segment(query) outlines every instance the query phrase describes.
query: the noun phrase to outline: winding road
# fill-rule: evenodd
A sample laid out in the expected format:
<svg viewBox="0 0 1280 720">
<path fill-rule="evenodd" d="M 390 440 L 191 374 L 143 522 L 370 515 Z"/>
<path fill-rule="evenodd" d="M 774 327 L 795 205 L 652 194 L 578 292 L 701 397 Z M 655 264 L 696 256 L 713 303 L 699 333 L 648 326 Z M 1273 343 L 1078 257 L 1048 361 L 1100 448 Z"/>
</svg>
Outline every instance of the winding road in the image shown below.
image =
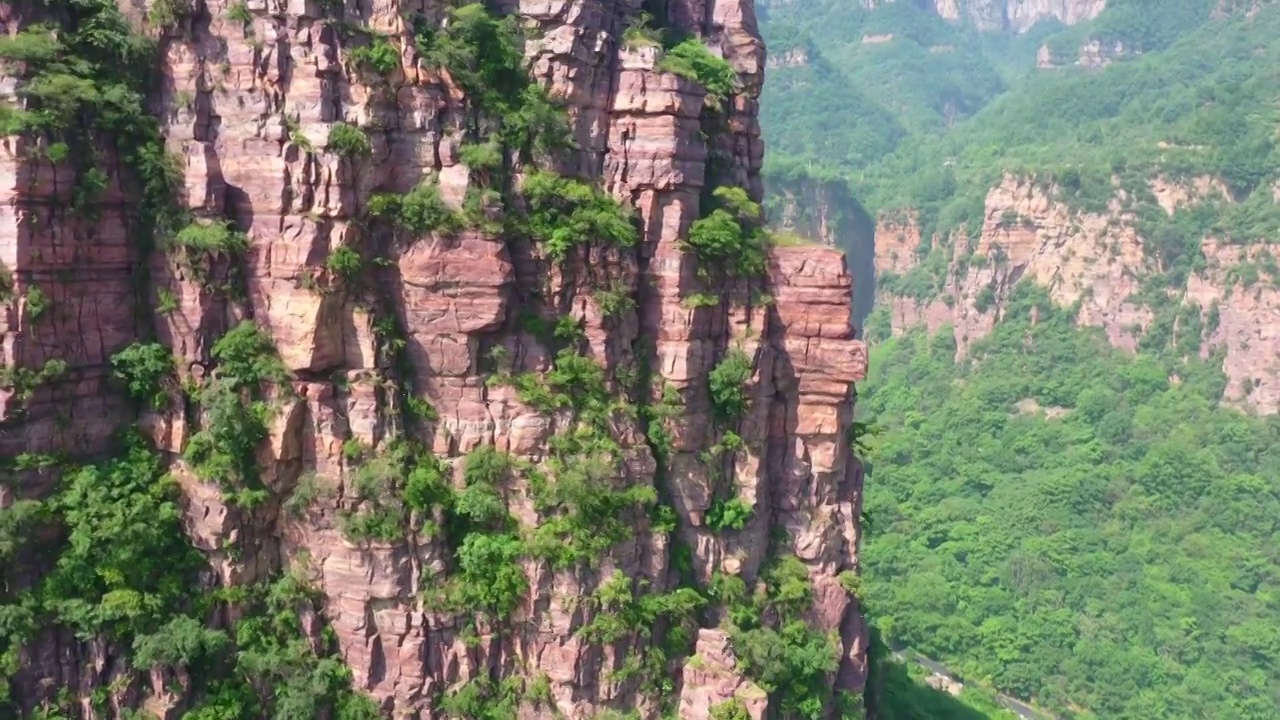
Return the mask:
<svg viewBox="0 0 1280 720">
<path fill-rule="evenodd" d="M 914 651 L 905 648 L 892 651 L 896 660 L 914 662 L 934 674 L 952 682 L 963 685 L 963 681 L 958 678 L 945 666 Z M 1057 720 L 1056 716 L 1048 712 L 1035 708 L 1028 704 L 1015 698 L 996 692 L 995 696 L 1001 704 L 1024 720 Z"/>
</svg>

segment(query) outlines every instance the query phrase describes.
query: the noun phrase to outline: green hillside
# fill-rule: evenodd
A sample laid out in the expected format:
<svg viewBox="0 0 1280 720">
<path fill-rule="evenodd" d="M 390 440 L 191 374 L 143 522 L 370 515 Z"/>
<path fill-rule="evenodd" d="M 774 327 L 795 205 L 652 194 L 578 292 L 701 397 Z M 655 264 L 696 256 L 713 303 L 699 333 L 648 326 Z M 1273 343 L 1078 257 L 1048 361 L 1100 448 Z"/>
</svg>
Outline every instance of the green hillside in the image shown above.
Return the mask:
<svg viewBox="0 0 1280 720">
<path fill-rule="evenodd" d="M 779 10 L 770 10 L 763 32 L 782 37 L 771 53 L 801 42 L 811 42 L 824 62 L 823 83 L 800 83 L 793 77 L 819 68 L 777 68 L 769 74 L 762 119 L 773 165 L 795 157 L 809 158 L 850 179 L 856 195 L 870 211 L 907 206 L 922 210 L 929 228 L 943 230 L 979 224 L 985 192 L 1007 171 L 1058 181 L 1065 199 L 1090 208 L 1102 207 L 1118 186 L 1133 189 L 1136 209 L 1151 208 L 1140 182 L 1160 171 L 1172 176 L 1221 175 L 1240 201 L 1274 182 L 1280 162 L 1275 143 L 1280 83 L 1280 7 L 1267 3 L 1256 12 L 1212 20 L 1205 0 L 1156 0 L 1114 3 L 1092 23 L 1064 30 L 1054 25 L 1039 26 L 1022 38 L 990 37 L 949 25 L 907 3 L 894 3 L 869 11 L 832 0 L 812 0 L 783 6 L 807 24 L 792 26 Z M 1043 42 L 1060 51 L 1091 37 L 1119 40 L 1140 53 L 1098 71 L 1069 68 L 1033 71 L 1035 49 Z M 1280 229 L 1268 193 L 1227 212 L 1221 207 L 1199 222 L 1221 222 L 1224 233 L 1237 237 L 1259 238 Z M 892 42 L 867 45 L 860 38 L 874 33 L 895 35 Z M 848 90 L 843 96 L 831 88 L 841 81 Z M 890 133 L 885 127 L 902 127 L 907 133 Z"/>
<path fill-rule="evenodd" d="M 1125 357 L 1094 333 L 1073 327 L 1070 311 L 1053 308 L 1043 291 L 1021 284 L 1010 314 L 961 366 L 953 363 L 954 344 L 948 331 L 931 339 L 920 333 L 873 345 L 872 368 L 859 406 L 881 432 L 875 442 L 866 504 L 873 528 L 864 550 L 867 592 L 872 615 L 886 635 L 1015 695 L 1034 698 L 1060 711 L 1087 708 L 1102 718 L 1275 718 L 1280 711 L 1280 555 L 1276 541 L 1280 516 L 1280 423 L 1214 407 L 1225 380 L 1204 364 L 1179 367 L 1182 383 L 1170 384 L 1170 361 L 1155 356 Z"/>
<path fill-rule="evenodd" d="M 1065 199 L 1091 209 L 1102 208 L 1115 190 L 1113 179 L 1122 187 L 1136 188 L 1158 171 L 1175 176 L 1210 174 L 1222 177 L 1240 200 L 1247 199 L 1257 187 L 1269 188 L 1280 162 L 1274 141 L 1280 91 L 1280 7 L 1270 6 L 1257 14 L 1209 23 L 1163 50 L 1114 64 L 1099 73 L 1069 69 L 1036 73 L 1016 89 L 1000 96 L 969 121 L 949 133 L 917 137 L 875 165 L 848 169 L 857 193 L 871 209 L 909 205 L 923 209 L 940 230 L 979 222 L 982 197 L 1003 172 L 1033 174 L 1059 182 Z M 1246 205 L 1227 214 L 1225 221 L 1234 236 L 1260 237 L 1278 227 L 1259 205 Z M 1267 207 L 1273 206 L 1268 193 L 1259 194 Z"/>
</svg>

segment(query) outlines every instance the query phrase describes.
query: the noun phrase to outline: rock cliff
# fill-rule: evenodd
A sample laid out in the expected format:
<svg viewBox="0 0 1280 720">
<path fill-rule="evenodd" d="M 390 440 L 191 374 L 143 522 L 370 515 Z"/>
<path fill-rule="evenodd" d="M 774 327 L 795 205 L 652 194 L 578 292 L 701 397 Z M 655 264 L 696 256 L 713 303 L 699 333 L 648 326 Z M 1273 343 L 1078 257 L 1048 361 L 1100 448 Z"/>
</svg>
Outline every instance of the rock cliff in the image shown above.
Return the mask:
<svg viewBox="0 0 1280 720">
<path fill-rule="evenodd" d="M 165 242 L 137 168 L 137 147 L 95 129 L 92 166 L 50 148 L 57 135 L 17 132 L 3 140 L 0 263 L 6 282 L 0 324 L 0 455 L 95 460 L 115 453 L 117 432 L 139 426 L 178 482 L 183 526 L 210 566 L 200 581 L 210 590 L 254 585 L 287 570 L 318 592 L 317 615 L 301 614 L 312 646 L 330 637 L 353 680 L 387 717 L 444 717 L 444 700 L 488 683 L 524 682 L 521 717 L 592 717 L 610 710 L 706 719 L 712 707 L 738 701 L 753 719 L 777 713 L 786 693 L 760 673 L 724 596 L 711 592 L 682 642 L 673 609 L 600 630 L 634 604 L 735 577 L 767 596 L 781 564 L 804 589 L 803 624 L 836 644 L 822 687 L 859 694 L 865 679 L 866 637 L 850 576 L 856 572 L 862 474 L 848 442 L 855 391 L 867 358 L 849 319 L 851 280 L 841 252 L 826 248 L 775 248 L 758 279 L 708 272 L 686 245 L 690 226 L 710 211 L 710 189 L 737 186 L 759 201 L 763 150 L 755 114 L 766 59 L 749 0 L 677 0 L 647 4 L 667 33 L 696 37 L 736 71 L 736 89 L 724 99 L 664 65 L 655 42 L 622 42 L 644 8 L 640 0 L 507 0 L 491 9 L 519 19 L 528 74 L 567 115 L 573 146 L 531 159 L 505 146 L 495 162 L 477 154 L 504 118 L 488 116 L 465 72 L 435 62 L 423 45 L 460 19 L 435 0 L 178 2 L 121 5 L 132 26 L 156 39 L 158 80 L 144 102 L 174 158 L 179 201 L 199 236 Z M 128 647 L 112 635 L 75 634 L 49 620 L 21 642 L 10 695 L 22 710 L 57 702 L 86 717 L 113 717 L 134 705 L 173 718 L 201 699 L 184 667 L 131 668 Z M 457 510 L 406 510 L 401 481 L 379 475 L 407 440 L 437 464 L 449 493 L 468 490 L 474 458 L 501 455 L 506 469 L 494 484 L 521 550 L 504 560 L 522 591 L 505 612 L 485 613 L 437 600 L 459 588 Z M 635 216 L 635 244 L 584 241 L 559 257 L 504 222 L 538 168 L 586 180 Z M 252 341 L 247 326 L 269 341 L 285 372 L 222 396 L 241 415 L 264 409 L 264 429 L 248 464 L 218 475 L 208 466 L 236 436 L 220 436 L 216 389 L 233 376 L 227 337 Z M 177 372 L 156 409 L 140 409 L 113 375 L 113 356 L 151 339 L 171 351 Z M 575 468 L 585 473 L 586 492 L 642 500 L 611 505 L 607 541 L 563 561 L 584 540 L 565 531 L 584 511 L 556 494 Z M 0 12 L 9 37 L 46 20 L 79 32 L 88 17 L 78 4 L 9 3 Z M 51 496 L 59 470 L 10 462 L 0 508 Z M 744 412 L 728 421 L 716 414 L 714 371 L 739 354 L 749 362 L 737 384 Z M 4 573 L 11 597 L 39 583 L 46 564 L 18 561 Z M 31 77 L 11 61 L 3 90 L 29 107 Z M 353 528 L 393 504 L 405 524 L 391 533 Z M 244 609 L 231 600 L 205 612 L 212 627 L 236 628 Z M 385 208 L 412 204 L 436 225 L 384 223 Z M 562 381 L 573 366 L 577 385 L 550 401 L 532 390 Z M 606 465 L 574 467 L 589 433 Z M 224 480 L 234 473 L 258 478 L 252 503 Z M 583 419 L 596 401 L 611 408 L 595 426 Z M 78 188 L 100 174 L 100 191 L 85 199 Z M 447 232 L 438 219 L 453 214 L 469 220 Z M 588 191 L 567 184 L 551 203 Z"/>
<path fill-rule="evenodd" d="M 1275 330 L 1280 311 L 1280 289 L 1275 281 L 1275 264 L 1265 243 L 1233 244 L 1209 234 L 1200 244 L 1205 261 L 1190 274 L 1184 286 L 1151 293 L 1148 281 L 1165 271 L 1153 238 L 1143 232 L 1120 191 L 1103 212 L 1078 209 L 1059 199 L 1054 186 L 1008 175 L 987 194 L 982 230 L 972 240 L 962 231 L 947 237 L 924 238 L 913 213 L 884 213 L 878 218 L 875 231 L 877 302 L 895 333 L 920 325 L 932 331 L 953 327 L 959 355 L 964 356 L 972 343 L 989 333 L 1017 283 L 1032 281 L 1048 289 L 1053 300 L 1064 307 L 1075 307 L 1080 324 L 1101 328 L 1112 345 L 1133 351 L 1147 338 L 1158 337 L 1204 358 L 1219 361 L 1228 379 L 1223 401 L 1264 414 L 1280 413 L 1280 339 Z M 1169 215 L 1211 197 L 1227 203 L 1230 193 L 1220 181 L 1206 177 L 1184 180 L 1155 177 L 1147 189 L 1157 206 Z"/>
<path fill-rule="evenodd" d="M 811 177 L 805 173 L 788 173 L 766 174 L 765 181 L 768 198 L 767 208 L 770 222 L 779 227 L 843 250 L 848 254 L 854 289 L 853 308 L 855 326 L 859 327 L 870 312 L 874 301 L 874 279 L 876 264 L 874 241 L 875 221 L 852 195 L 847 183 L 838 178 L 826 179 Z"/>
<path fill-rule="evenodd" d="M 987 31 L 1005 31 L 1021 34 L 1032 28 L 1039 21 L 1053 19 L 1069 26 L 1092 19 L 1102 12 L 1106 5 L 1105 0 L 934 0 L 922 7 L 931 7 L 938 16 L 953 22 L 969 22 L 979 29 Z M 864 7 L 873 8 L 885 3 L 878 0 L 863 0 Z"/>
</svg>

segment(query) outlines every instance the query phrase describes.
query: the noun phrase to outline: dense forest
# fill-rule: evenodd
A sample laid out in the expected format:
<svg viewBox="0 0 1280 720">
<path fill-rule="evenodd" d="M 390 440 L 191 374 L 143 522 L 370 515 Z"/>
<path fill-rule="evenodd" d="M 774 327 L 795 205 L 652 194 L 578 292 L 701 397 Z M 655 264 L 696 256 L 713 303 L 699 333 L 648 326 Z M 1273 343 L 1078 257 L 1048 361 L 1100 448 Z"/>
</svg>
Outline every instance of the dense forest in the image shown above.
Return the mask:
<svg viewBox="0 0 1280 720">
<path fill-rule="evenodd" d="M 1113 0 L 1097 18 L 1069 27 L 1049 19 L 1020 35 L 941 21 L 930 7 L 901 1 L 872 8 L 835 0 L 761 1 L 772 66 L 763 104 L 770 182 L 781 185 L 806 177 L 843 181 L 870 215 L 907 207 L 919 212 L 925 237 L 973 237 L 982 228 L 986 192 L 1007 173 L 1036 179 L 1076 211 L 1123 212 L 1159 270 L 1141 279 L 1142 299 L 1157 317 L 1135 355 L 1108 347 L 1101 333 L 1076 326 L 1073 308 L 1054 308 L 1043 288 L 1018 284 L 993 333 L 958 361 L 951 328 L 890 336 L 888 307 L 877 307 L 865 324 L 872 349 L 870 378 L 859 386 L 861 419 L 869 425 L 864 593 L 872 622 L 889 646 L 909 647 L 946 664 L 964 678 L 968 691 L 945 704 L 911 699 L 922 692 L 919 675 L 879 654 L 881 714 L 890 698 L 903 718 L 1002 718 L 981 687 L 1028 699 L 1064 718 L 1271 718 L 1280 716 L 1280 637 L 1274 628 L 1280 567 L 1274 520 L 1280 500 L 1280 422 L 1221 407 L 1221 357 L 1203 357 L 1170 334 L 1189 275 L 1204 268 L 1203 237 L 1251 244 L 1280 238 L 1280 206 L 1272 195 L 1279 174 L 1280 5 L 1200 0 Z M 1207 175 L 1222 180 L 1228 196 L 1210 196 L 1170 215 L 1159 208 L 1147 185 L 1153 177 L 1184 178 Z M 944 244 L 907 277 L 882 278 L 878 293 L 936 298 L 952 251 Z"/>
<path fill-rule="evenodd" d="M 1015 695 L 1033 697 L 1057 711 L 1088 710 L 1098 718 L 1275 718 L 1280 711 L 1280 638 L 1273 619 L 1280 613 L 1280 562 L 1275 541 L 1280 504 L 1280 421 L 1255 419 L 1215 406 L 1224 379 L 1206 364 L 1179 367 L 1179 381 L 1170 382 L 1170 367 L 1155 356 L 1127 357 L 1090 332 L 1074 327 L 1070 310 L 1056 309 L 1034 285 L 1021 285 L 1008 317 L 958 366 L 950 332 L 929 337 L 919 332 L 873 345 L 872 370 L 861 406 L 881 431 L 874 441 L 867 506 L 872 528 L 864 553 L 867 597 L 875 620 L 886 635 Z"/>
</svg>

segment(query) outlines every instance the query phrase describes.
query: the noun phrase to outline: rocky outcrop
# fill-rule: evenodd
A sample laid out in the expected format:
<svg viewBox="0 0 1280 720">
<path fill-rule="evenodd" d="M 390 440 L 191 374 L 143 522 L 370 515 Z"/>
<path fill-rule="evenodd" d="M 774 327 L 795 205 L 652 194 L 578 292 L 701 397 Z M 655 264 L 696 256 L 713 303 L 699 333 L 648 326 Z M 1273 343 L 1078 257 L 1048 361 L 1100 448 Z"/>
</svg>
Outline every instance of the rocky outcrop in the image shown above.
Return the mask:
<svg viewBox="0 0 1280 720">
<path fill-rule="evenodd" d="M 1227 245 L 1208 238 L 1203 247 L 1208 269 L 1189 278 L 1183 301 L 1201 309 L 1205 324 L 1201 355 L 1206 358 L 1217 352 L 1223 353 L 1223 368 L 1228 380 L 1223 400 L 1263 414 L 1280 414 L 1280 275 L 1276 275 L 1274 262 L 1265 244 L 1246 246 Z"/>
<path fill-rule="evenodd" d="M 839 636 L 840 663 L 832 684 L 857 694 L 865 681 L 866 636 L 859 608 L 836 576 L 857 569 L 862 474 L 846 438 L 867 356 L 850 318 L 851 278 L 840 251 L 817 247 L 776 249 L 762 287 L 716 286 L 726 299 L 714 307 L 683 302 L 700 281 L 682 242 L 710 185 L 738 185 L 760 199 L 763 151 L 756 115 L 765 59 L 750 0 L 672 1 L 663 20 L 678 31 L 702 38 L 737 69 L 742 85 L 713 127 L 707 125 L 702 87 L 658 68 L 653 48 L 621 48 L 621 31 L 641 12 L 640 0 L 522 0 L 503 3 L 534 29 L 525 51 L 533 77 L 566 105 L 577 144 L 560 169 L 595 182 L 636 210 L 642 235 L 635 249 L 597 248 L 576 263 L 556 267 L 527 244 L 486 229 L 415 237 L 403 243 L 368 228 L 365 211 L 374 192 L 403 193 L 436 176 L 445 201 L 460 204 L 473 174 L 460 160 L 465 94 L 449 73 L 419 62 L 412 32 L 414 15 L 438 24 L 444 9 L 435 3 L 383 0 L 345 8 L 345 24 L 382 34 L 401 55 L 396 67 L 377 75 L 351 61 L 359 42 L 318 4 L 206 1 L 161 38 L 163 91 L 149 100 L 161 115 L 168 147 L 180 160 L 185 204 L 199 217 L 226 217 L 249 241 L 243 257 L 212 257 L 203 268 L 129 242 L 127 185 L 118 166 L 92 220 L 68 210 L 63 168 L 29 151 L 29 139 L 8 138 L 0 158 L 7 212 L 0 220 L 0 265 L 14 280 L 0 322 L 0 365 L 36 372 L 54 360 L 67 365 L 26 392 L 11 385 L 0 397 L 0 456 L 35 450 L 87 458 L 107 452 L 110 433 L 135 423 L 133 409 L 109 378 L 111 354 L 152 335 L 175 352 L 180 377 L 191 383 L 209 374 L 213 342 L 246 318 L 271 337 L 291 378 L 271 396 L 274 424 L 257 457 L 270 500 L 252 512 L 236 506 L 178 460 L 195 408 L 145 415 L 140 425 L 174 463 L 192 538 L 226 586 L 254 581 L 287 566 L 305 574 L 323 593 L 326 616 L 356 684 L 394 718 L 435 717 L 440 696 L 470 679 L 497 676 L 545 677 L 557 714 L 581 719 L 612 707 L 657 716 L 659 699 L 617 671 L 655 640 L 646 629 L 600 647 L 579 633 L 592 617 L 582 604 L 616 571 L 656 593 L 675 587 L 672 544 L 688 546 L 696 579 L 727 572 L 753 584 L 778 537 L 808 570 L 814 598 L 811 622 Z M 552 350 L 524 321 L 553 309 L 578 321 L 589 357 L 608 370 L 613 390 L 623 393 L 623 370 L 643 368 L 658 396 L 669 386 L 682 401 L 662 471 L 637 419 L 620 420 L 612 432 L 624 456 L 620 478 L 668 495 L 680 521 L 674 534 L 636 517 L 633 536 L 587 567 L 564 569 L 524 560 L 530 591 L 501 627 L 473 623 L 429 605 L 423 592 L 449 563 L 447 545 L 424 530 L 394 542 L 349 540 L 338 521 L 357 494 L 349 446 L 377 448 L 410 431 L 459 472 L 463 456 L 486 444 L 533 464 L 543 462 L 565 419 L 530 407 L 513 388 L 489 382 L 494 373 L 549 370 Z M 703 458 L 713 443 L 707 374 L 730 346 L 752 357 L 751 405 L 739 428 L 744 445 L 722 467 L 733 494 L 755 509 L 742 530 L 713 531 L 705 521 L 721 476 Z M 769 713 L 769 698 L 744 676 L 721 629 L 703 628 L 692 656 L 671 674 L 682 717 L 698 719 L 727 697 L 743 698 L 753 719 Z M 64 638 L 75 650 L 35 644 L 17 682 L 17 698 L 28 706 L 63 687 L 83 696 L 111 678 L 112 659 Z M 341 157 L 324 147 L 337 122 L 363 128 L 371 144 L 365 157 Z M 327 261 L 341 248 L 357 248 L 371 262 L 358 279 L 341 277 Z M 414 431 L 403 422 L 402 394 L 430 404 L 434 417 Z M 538 523 L 527 487 L 507 487 L 512 515 Z M 1 491 L 0 504 L 48 491 L 42 475 Z M 606 311 L 590 288 L 604 284 L 629 299 L 621 311 Z M 283 501 L 304 485 L 315 499 L 301 511 L 285 510 Z"/>
<path fill-rule="evenodd" d="M 1032 28 L 1035 24 L 1043 20 L 1053 19 L 1067 25 L 1073 25 L 1096 17 L 1105 8 L 1106 0 L 932 0 L 931 7 L 938 16 L 953 22 L 969 21 L 980 30 L 995 31 L 1006 31 L 1021 34 Z M 863 6 L 870 9 L 885 3 L 879 0 L 862 0 Z"/>
<path fill-rule="evenodd" d="M 1075 58 L 1056 57 L 1049 45 L 1042 45 L 1037 52 L 1036 63 L 1038 69 L 1053 69 L 1072 65 L 1093 70 L 1102 69 L 1117 60 L 1123 59 L 1135 54 L 1120 40 L 1106 42 L 1091 38 L 1080 45 Z"/>
<path fill-rule="evenodd" d="M 1280 367 L 1276 361 L 1275 315 L 1280 311 L 1280 295 L 1268 269 L 1275 265 L 1264 245 L 1232 245 L 1208 236 L 1203 241 L 1205 269 L 1192 273 L 1184 290 L 1171 292 L 1158 308 L 1140 298 L 1144 281 L 1162 269 L 1119 194 L 1106 212 L 1084 212 L 1056 199 L 1055 187 L 1009 175 L 987 194 L 982 232 L 971 242 L 964 232 L 930 238 L 927 250 L 945 255 L 945 263 L 922 264 L 917 249 L 921 242 L 920 226 L 911 212 L 881 214 L 874 231 L 878 306 L 885 308 L 894 333 L 921 325 L 931 332 L 953 327 L 959 356 L 965 355 L 971 343 L 991 332 L 1015 284 L 1032 281 L 1046 288 L 1055 303 L 1076 308 L 1079 323 L 1101 328 L 1111 344 L 1133 352 L 1162 309 L 1183 307 L 1200 318 L 1200 327 L 1180 331 L 1201 333 L 1195 344 L 1206 359 L 1221 353 L 1228 384 L 1223 401 L 1264 414 L 1279 412 Z M 1201 201 L 1228 202 L 1231 194 L 1219 179 L 1206 177 L 1177 180 L 1158 175 L 1147 188 L 1154 203 L 1167 214 Z M 937 291 L 913 292 L 920 287 Z"/>
<path fill-rule="evenodd" d="M 859 327 L 871 309 L 875 297 L 874 282 L 875 268 L 882 267 L 873 241 L 874 221 L 852 195 L 846 182 L 837 178 L 817 178 L 795 169 L 786 171 L 765 172 L 765 180 L 768 198 L 766 206 L 770 223 L 777 227 L 845 251 L 850 260 L 854 283 L 853 313 L 855 325 Z"/>
</svg>

